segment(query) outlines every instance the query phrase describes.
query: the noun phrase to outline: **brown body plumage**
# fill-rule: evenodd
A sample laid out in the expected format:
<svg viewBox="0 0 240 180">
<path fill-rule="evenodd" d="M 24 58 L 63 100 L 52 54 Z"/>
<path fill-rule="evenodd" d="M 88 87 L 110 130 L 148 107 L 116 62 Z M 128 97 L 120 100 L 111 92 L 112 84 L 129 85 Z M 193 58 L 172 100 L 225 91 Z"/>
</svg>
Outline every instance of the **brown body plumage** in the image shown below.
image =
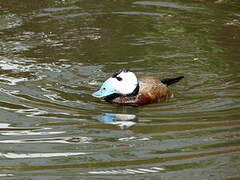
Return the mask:
<svg viewBox="0 0 240 180">
<path fill-rule="evenodd" d="M 153 77 L 141 77 L 143 78 L 139 78 L 139 91 L 137 95 L 135 96 L 121 96 L 111 100 L 111 103 L 122 105 L 129 105 L 136 106 L 148 104 L 157 102 L 165 98 L 169 95 L 169 91 L 166 85 L 161 82 L 160 80 Z"/>
</svg>

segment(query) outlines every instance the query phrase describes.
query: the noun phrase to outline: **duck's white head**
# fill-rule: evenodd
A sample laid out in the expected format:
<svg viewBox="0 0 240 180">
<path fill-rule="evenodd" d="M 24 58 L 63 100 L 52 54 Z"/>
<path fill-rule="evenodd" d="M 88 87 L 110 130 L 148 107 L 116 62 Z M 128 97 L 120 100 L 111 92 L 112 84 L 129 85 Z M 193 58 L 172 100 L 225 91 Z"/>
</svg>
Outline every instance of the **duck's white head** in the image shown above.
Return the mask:
<svg viewBox="0 0 240 180">
<path fill-rule="evenodd" d="M 92 94 L 92 96 L 100 98 L 102 97 L 106 97 L 113 94 L 123 95 L 123 96 L 132 94 L 136 89 L 138 86 L 138 81 L 136 75 L 132 72 L 130 70 L 122 69 L 113 74 L 112 77 L 108 78 L 102 85 L 100 89 L 96 92 Z"/>
</svg>

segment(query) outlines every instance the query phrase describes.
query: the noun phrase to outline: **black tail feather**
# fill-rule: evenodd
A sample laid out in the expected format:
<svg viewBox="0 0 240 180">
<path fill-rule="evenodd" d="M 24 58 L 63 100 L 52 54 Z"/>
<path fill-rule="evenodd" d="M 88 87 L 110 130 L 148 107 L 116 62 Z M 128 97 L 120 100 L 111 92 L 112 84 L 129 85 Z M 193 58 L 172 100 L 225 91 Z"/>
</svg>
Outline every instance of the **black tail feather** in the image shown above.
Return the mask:
<svg viewBox="0 0 240 180">
<path fill-rule="evenodd" d="M 176 78 L 169 78 L 161 80 L 162 83 L 168 86 L 179 81 L 183 78 L 184 78 L 184 76 L 180 76 Z"/>
</svg>

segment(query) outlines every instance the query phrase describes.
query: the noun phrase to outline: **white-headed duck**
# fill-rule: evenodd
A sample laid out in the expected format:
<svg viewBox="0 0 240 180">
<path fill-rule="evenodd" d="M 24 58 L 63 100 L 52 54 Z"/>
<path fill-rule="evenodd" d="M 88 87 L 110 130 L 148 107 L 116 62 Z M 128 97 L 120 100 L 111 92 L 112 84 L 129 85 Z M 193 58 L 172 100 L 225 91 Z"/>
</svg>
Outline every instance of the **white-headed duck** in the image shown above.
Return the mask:
<svg viewBox="0 0 240 180">
<path fill-rule="evenodd" d="M 113 74 L 112 77 L 108 78 L 102 85 L 100 89 L 96 92 L 92 94 L 95 97 L 100 98 L 104 97 L 106 101 L 115 104 L 121 105 L 138 106 L 158 102 L 163 99 L 169 96 L 169 91 L 167 86 L 177 82 L 185 76 L 180 76 L 176 78 L 172 78 L 160 80 L 150 76 L 144 77 L 138 79 L 135 74 L 131 71 L 126 69 L 121 69 Z"/>
</svg>

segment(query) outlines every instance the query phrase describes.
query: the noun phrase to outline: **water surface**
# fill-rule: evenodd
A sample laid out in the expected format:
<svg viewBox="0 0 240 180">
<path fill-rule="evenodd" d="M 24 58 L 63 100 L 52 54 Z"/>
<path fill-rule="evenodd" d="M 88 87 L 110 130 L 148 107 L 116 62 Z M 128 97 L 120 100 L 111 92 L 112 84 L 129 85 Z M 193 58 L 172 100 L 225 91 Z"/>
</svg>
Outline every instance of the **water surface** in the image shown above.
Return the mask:
<svg viewBox="0 0 240 180">
<path fill-rule="evenodd" d="M 77 0 L 55 1 L 51 0 L 37 1 L 0 1 L 0 159 L 0 175 L 6 179 L 145 179 L 234 179 L 240 178 L 240 132 L 240 93 L 239 51 L 240 43 L 240 5 L 239 1 L 194 1 L 188 2 L 179 0 L 173 1 L 95 1 Z M 128 68 L 140 75 L 151 75 L 161 79 L 183 75 L 185 79 L 171 87 L 173 96 L 166 101 L 141 107 L 124 107 L 114 106 L 91 96 L 106 78 L 119 68 Z"/>
</svg>

